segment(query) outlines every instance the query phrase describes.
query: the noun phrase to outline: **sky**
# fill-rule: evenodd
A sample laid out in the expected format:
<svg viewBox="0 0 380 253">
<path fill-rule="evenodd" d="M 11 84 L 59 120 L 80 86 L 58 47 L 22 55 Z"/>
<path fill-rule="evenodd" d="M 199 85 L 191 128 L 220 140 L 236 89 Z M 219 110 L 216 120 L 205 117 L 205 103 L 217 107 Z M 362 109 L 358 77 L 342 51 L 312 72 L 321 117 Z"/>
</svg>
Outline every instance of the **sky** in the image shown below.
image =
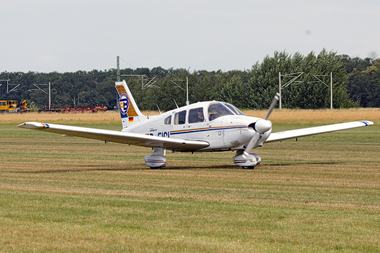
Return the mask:
<svg viewBox="0 0 380 253">
<path fill-rule="evenodd" d="M 316 55 L 323 49 L 352 57 L 367 58 L 372 51 L 380 55 L 380 29 L 379 25 L 380 1 L 376 0 L 280 0 L 258 1 L 254 0 L 126 0 L 1 0 L 0 16 L 1 32 L 0 48 L 1 52 L 0 65 L 0 72 L 67 72 L 99 70 L 107 70 L 116 67 L 117 56 L 120 56 L 120 68 L 153 68 L 159 66 L 163 68 L 183 68 L 192 71 L 205 70 L 212 71 L 249 70 L 256 62 L 261 62 L 267 56 L 273 56 L 275 51 L 285 51 L 292 56 L 297 52 L 306 55 L 313 51 Z"/>
</svg>

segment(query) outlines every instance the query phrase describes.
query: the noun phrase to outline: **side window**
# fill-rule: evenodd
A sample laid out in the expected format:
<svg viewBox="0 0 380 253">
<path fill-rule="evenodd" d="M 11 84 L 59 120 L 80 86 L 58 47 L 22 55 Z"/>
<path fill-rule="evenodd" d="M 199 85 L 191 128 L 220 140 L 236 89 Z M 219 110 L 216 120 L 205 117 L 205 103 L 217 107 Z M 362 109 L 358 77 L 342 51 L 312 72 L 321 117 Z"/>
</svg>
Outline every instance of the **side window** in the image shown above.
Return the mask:
<svg viewBox="0 0 380 253">
<path fill-rule="evenodd" d="M 169 125 L 171 124 L 171 116 L 168 116 L 168 117 L 164 119 L 164 124 Z"/>
<path fill-rule="evenodd" d="M 180 112 L 179 112 L 174 115 L 174 124 L 177 125 L 181 124 L 185 124 L 186 116 L 186 112 L 185 110 Z"/>
<path fill-rule="evenodd" d="M 189 123 L 190 123 L 204 122 L 204 119 L 203 108 L 201 107 L 193 109 L 192 108 L 189 112 L 189 120 L 188 118 Z"/>
</svg>

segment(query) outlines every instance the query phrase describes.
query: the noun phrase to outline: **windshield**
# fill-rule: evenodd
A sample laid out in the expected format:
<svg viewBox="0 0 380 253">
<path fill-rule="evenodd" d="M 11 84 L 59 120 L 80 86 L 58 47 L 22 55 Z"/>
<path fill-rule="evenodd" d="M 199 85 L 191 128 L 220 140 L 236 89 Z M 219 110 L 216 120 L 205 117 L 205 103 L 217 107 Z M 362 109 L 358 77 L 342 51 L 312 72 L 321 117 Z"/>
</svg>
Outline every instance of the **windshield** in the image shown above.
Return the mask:
<svg viewBox="0 0 380 253">
<path fill-rule="evenodd" d="M 220 103 L 214 103 L 209 105 L 208 112 L 208 116 L 210 121 L 211 121 L 222 116 L 230 115 L 234 115 L 234 113 L 227 107 L 222 103 L 218 102 Z"/>
<path fill-rule="evenodd" d="M 237 115 L 245 115 L 243 112 L 233 105 L 228 103 L 224 104 L 232 111 Z"/>
</svg>

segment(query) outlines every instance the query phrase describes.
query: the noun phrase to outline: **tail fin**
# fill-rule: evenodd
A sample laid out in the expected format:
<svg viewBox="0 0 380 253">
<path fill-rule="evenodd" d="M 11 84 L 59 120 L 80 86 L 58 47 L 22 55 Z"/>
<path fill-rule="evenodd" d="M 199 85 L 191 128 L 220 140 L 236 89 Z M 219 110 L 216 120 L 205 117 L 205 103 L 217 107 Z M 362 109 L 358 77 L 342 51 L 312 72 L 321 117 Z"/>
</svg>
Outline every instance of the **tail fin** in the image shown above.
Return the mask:
<svg viewBox="0 0 380 253">
<path fill-rule="evenodd" d="M 122 82 L 117 82 L 115 83 L 115 87 L 117 91 L 119 106 L 121 117 L 123 129 L 136 123 L 144 121 L 148 118 L 147 117 L 141 113 L 128 87 L 124 79 Z"/>
</svg>

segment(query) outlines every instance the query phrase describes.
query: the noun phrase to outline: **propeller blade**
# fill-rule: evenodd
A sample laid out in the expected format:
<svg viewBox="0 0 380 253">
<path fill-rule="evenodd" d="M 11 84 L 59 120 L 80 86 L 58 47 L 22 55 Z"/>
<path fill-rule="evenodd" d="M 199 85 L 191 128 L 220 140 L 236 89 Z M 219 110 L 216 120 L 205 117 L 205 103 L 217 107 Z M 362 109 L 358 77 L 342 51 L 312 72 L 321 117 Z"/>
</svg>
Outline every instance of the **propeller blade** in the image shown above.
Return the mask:
<svg viewBox="0 0 380 253">
<path fill-rule="evenodd" d="M 249 142 L 244 152 L 249 153 L 252 149 L 256 147 L 260 139 L 261 135 L 260 133 L 256 132 Z"/>
<path fill-rule="evenodd" d="M 277 103 L 277 102 L 279 99 L 280 94 L 279 93 L 275 93 L 277 94 L 275 95 L 270 106 L 267 114 L 265 119 L 266 121 L 269 117 L 272 111 Z"/>
</svg>

